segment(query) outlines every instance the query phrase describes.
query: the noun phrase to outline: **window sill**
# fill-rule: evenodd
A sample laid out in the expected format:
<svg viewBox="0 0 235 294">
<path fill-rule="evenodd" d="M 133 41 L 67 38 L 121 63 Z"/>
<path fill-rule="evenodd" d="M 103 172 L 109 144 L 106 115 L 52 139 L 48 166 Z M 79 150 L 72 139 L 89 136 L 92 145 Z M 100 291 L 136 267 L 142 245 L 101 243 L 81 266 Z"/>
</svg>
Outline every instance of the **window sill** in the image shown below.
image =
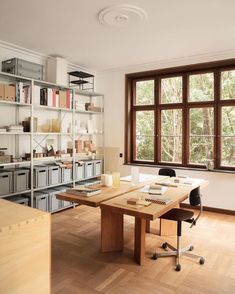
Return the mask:
<svg viewBox="0 0 235 294">
<path fill-rule="evenodd" d="M 163 168 L 165 167 L 174 169 L 179 170 L 185 170 L 198 171 L 214 173 L 222 173 L 231 174 L 235 174 L 235 171 L 233 170 L 228 170 L 218 169 L 208 170 L 204 168 L 193 168 L 187 167 L 175 166 L 165 165 L 167 166 L 161 165 L 157 165 L 142 163 L 125 163 L 122 165 L 131 166 L 149 167 L 152 168 Z"/>
</svg>

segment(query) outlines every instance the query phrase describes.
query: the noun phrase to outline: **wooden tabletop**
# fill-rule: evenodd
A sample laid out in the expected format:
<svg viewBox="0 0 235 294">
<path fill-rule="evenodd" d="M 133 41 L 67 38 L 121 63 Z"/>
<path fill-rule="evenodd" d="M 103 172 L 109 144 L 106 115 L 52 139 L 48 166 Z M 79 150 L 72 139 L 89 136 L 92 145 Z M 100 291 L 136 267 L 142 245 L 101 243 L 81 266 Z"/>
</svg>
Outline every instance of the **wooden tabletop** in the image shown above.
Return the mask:
<svg viewBox="0 0 235 294">
<path fill-rule="evenodd" d="M 130 215 L 135 217 L 144 218 L 148 220 L 154 220 L 177 205 L 188 198 L 189 194 L 196 186 L 179 185 L 176 187 L 168 187 L 166 192 L 164 194 L 164 198 L 170 198 L 172 201 L 168 204 L 165 205 L 152 203 L 146 207 L 127 204 L 127 199 L 131 198 L 136 197 L 139 192 L 135 191 L 130 192 L 120 196 L 101 203 L 100 206 L 102 210 L 105 209 L 109 210 L 111 212 L 125 214 Z M 207 186 L 209 182 L 205 180 L 201 180 L 200 187 L 203 188 Z"/>
<path fill-rule="evenodd" d="M 153 182 L 153 180 L 150 181 L 142 182 L 135 186 L 134 186 L 129 182 L 122 182 L 121 180 L 120 186 L 119 188 L 107 187 L 100 185 L 96 185 L 92 187 L 98 187 L 101 189 L 101 193 L 99 194 L 88 197 L 84 196 L 70 194 L 66 192 L 63 192 L 56 195 L 57 199 L 68 201 L 94 207 L 96 207 L 100 206 L 101 202 L 106 201 L 108 200 L 119 196 L 139 189 L 145 185 L 151 183 L 149 182 Z M 154 182 L 156 181 L 160 181 L 164 180 L 169 177 L 163 176 L 157 176 Z"/>
</svg>

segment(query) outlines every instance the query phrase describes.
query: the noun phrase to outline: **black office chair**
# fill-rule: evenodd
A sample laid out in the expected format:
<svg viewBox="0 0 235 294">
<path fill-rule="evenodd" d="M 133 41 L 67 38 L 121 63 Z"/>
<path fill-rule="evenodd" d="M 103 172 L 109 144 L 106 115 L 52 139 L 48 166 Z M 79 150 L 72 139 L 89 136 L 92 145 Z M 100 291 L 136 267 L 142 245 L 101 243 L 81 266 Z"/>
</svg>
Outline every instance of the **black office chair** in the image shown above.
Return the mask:
<svg viewBox="0 0 235 294">
<path fill-rule="evenodd" d="M 158 174 L 160 175 L 172 177 L 176 177 L 176 173 L 175 170 L 168 168 L 162 168 L 160 169 Z"/>
<path fill-rule="evenodd" d="M 170 244 L 166 242 L 162 244 L 162 249 L 163 247 L 166 251 L 167 247 L 173 251 L 169 251 L 161 253 L 154 253 L 152 257 L 155 260 L 160 257 L 176 256 L 176 271 L 181 271 L 180 259 L 181 255 L 186 255 L 198 259 L 200 264 L 204 264 L 205 260 L 202 256 L 198 256 L 194 254 L 187 252 L 193 250 L 192 244 L 184 248 L 180 248 L 180 243 L 182 227 L 182 221 L 186 222 L 191 223 L 191 227 L 195 226 L 202 212 L 202 207 L 200 189 L 199 187 L 194 189 L 190 192 L 189 198 L 190 206 L 196 206 L 200 205 L 200 211 L 196 218 L 194 218 L 194 212 L 187 210 L 178 208 L 174 208 L 169 211 L 159 218 L 164 219 L 175 221 L 177 221 L 177 249 Z"/>
</svg>

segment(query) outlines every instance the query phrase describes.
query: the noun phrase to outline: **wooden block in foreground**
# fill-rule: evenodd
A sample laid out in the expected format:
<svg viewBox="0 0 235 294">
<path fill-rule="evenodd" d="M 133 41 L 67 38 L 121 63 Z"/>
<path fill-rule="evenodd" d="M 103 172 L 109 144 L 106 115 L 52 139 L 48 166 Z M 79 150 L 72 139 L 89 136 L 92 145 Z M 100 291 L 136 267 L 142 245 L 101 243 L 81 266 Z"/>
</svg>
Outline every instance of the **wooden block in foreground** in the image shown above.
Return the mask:
<svg viewBox="0 0 235 294">
<path fill-rule="evenodd" d="M 51 258 L 51 227 L 50 214 L 5 200 L 0 199 L 0 293 L 23 294 L 41 293 L 46 294 L 50 293 Z"/>
</svg>

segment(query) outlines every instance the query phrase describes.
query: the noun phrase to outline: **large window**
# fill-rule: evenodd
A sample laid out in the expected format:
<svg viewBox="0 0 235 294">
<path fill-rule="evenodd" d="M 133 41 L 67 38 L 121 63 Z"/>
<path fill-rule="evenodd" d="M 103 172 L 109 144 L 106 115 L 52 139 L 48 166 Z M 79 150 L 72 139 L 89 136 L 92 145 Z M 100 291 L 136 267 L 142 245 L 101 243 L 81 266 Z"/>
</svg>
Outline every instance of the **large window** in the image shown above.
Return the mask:
<svg viewBox="0 0 235 294">
<path fill-rule="evenodd" d="M 235 170 L 235 60 L 177 68 L 146 73 L 131 74 L 127 75 L 126 132 L 126 162 L 161 165 L 193 167 L 206 167 L 207 163 L 213 161 L 216 169 L 226 169 Z"/>
</svg>

